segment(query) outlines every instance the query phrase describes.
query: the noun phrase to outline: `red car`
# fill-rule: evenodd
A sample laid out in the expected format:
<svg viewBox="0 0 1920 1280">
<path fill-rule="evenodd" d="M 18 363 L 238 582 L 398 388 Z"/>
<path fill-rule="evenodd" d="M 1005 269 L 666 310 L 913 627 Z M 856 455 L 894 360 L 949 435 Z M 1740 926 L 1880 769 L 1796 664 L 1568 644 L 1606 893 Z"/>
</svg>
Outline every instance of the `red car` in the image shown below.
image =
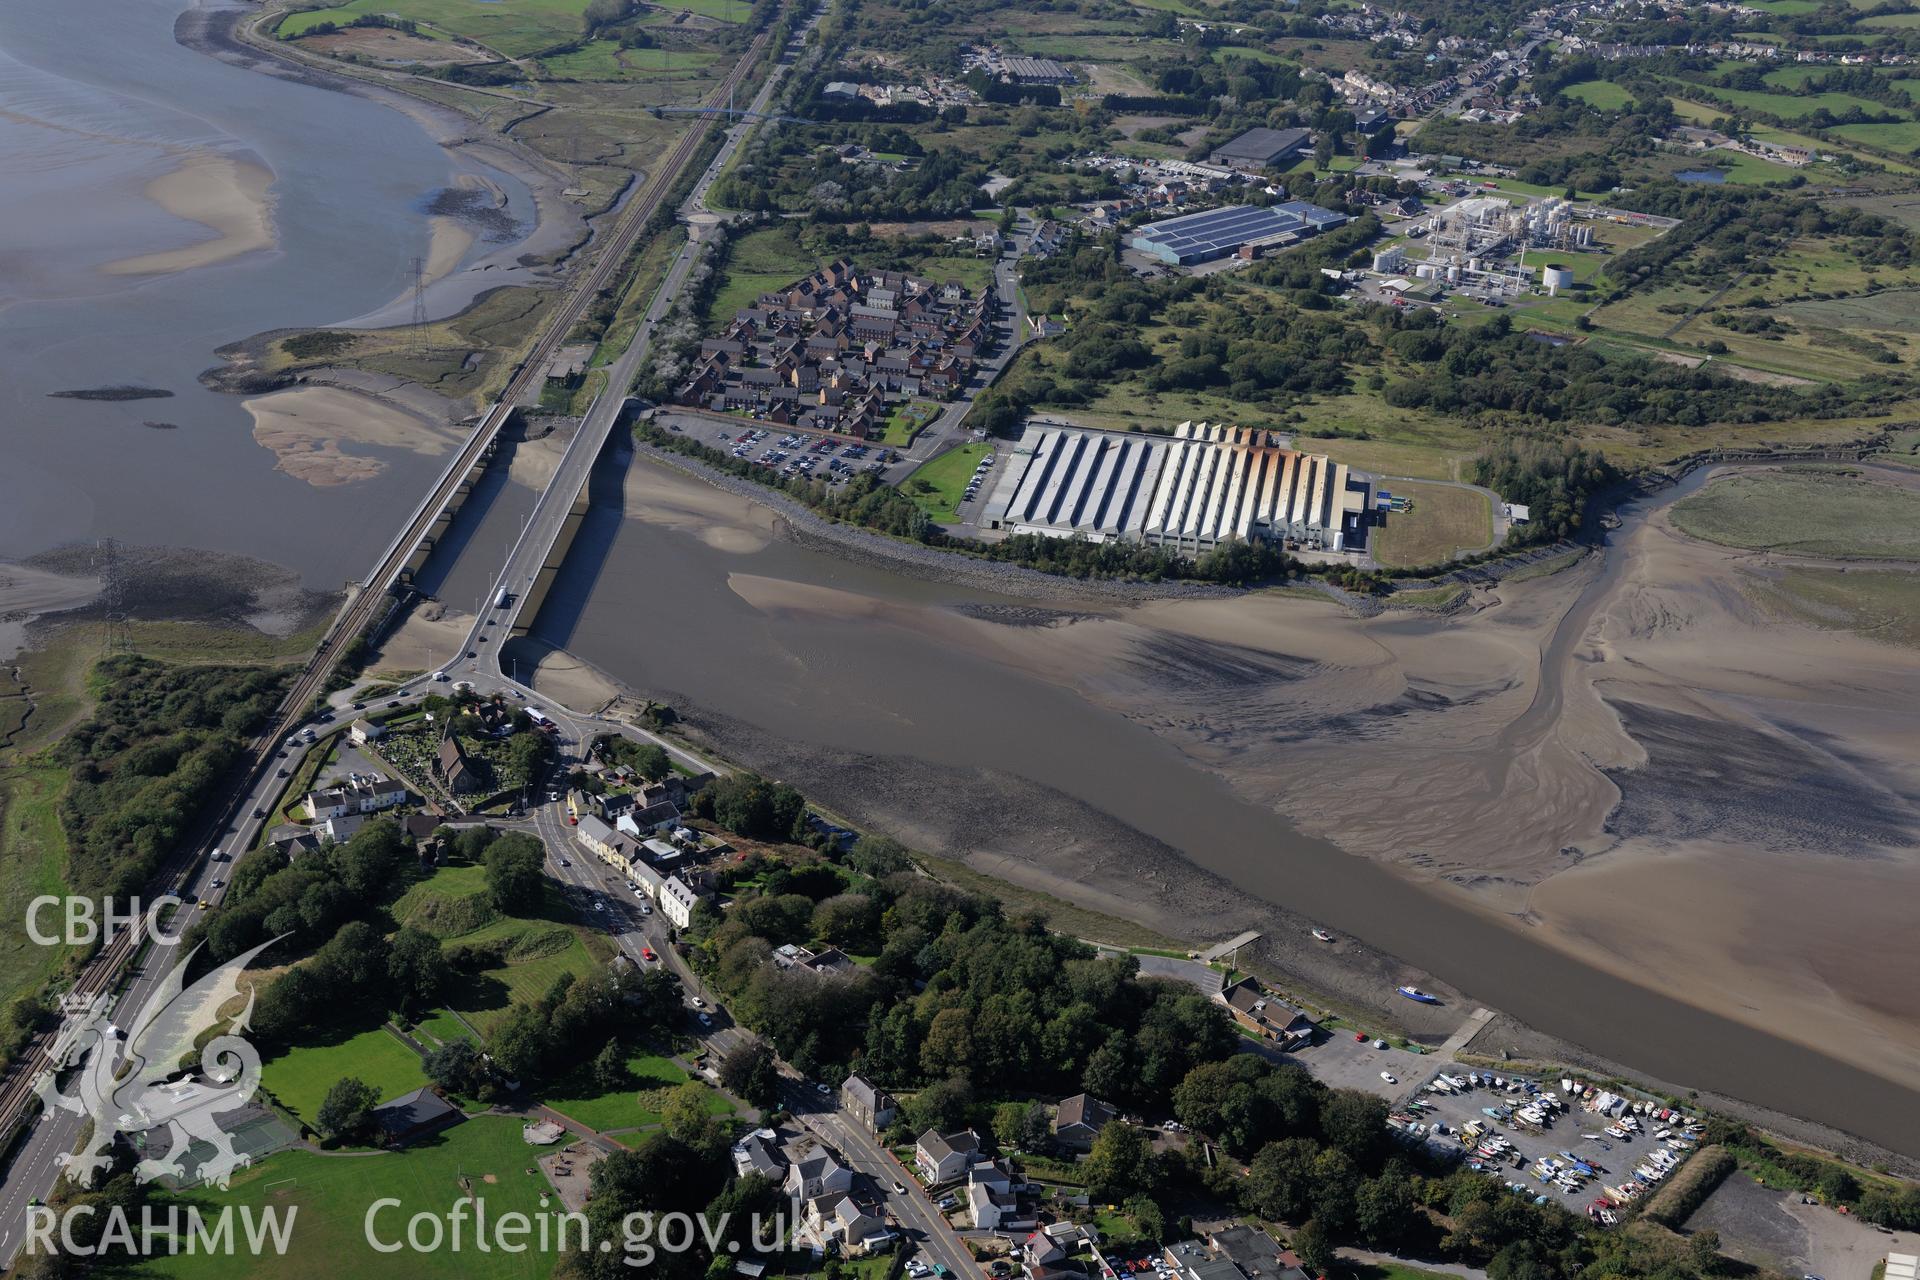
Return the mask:
<svg viewBox="0 0 1920 1280">
<path fill-rule="evenodd" d="M 652 962 L 657 960 L 657 955 L 650 947 L 643 947 L 642 954 L 645 961 Z"/>
</svg>

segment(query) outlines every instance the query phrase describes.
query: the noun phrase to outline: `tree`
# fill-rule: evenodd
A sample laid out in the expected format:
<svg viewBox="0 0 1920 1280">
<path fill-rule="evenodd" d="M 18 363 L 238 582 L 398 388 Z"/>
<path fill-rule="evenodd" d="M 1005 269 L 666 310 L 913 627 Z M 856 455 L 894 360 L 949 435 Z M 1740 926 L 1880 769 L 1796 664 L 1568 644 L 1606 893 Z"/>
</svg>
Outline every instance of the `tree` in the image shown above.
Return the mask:
<svg viewBox="0 0 1920 1280">
<path fill-rule="evenodd" d="M 1144 1133 L 1128 1124 L 1112 1121 L 1096 1137 L 1084 1167 L 1090 1192 L 1096 1197 L 1117 1203 L 1135 1194 L 1152 1190 L 1155 1181 L 1152 1169 L 1152 1146 Z"/>
<path fill-rule="evenodd" d="M 423 1061 L 423 1069 L 429 1080 L 449 1093 L 470 1094 L 479 1092 L 486 1082 L 486 1064 L 480 1053 L 471 1042 L 465 1039 L 455 1039 L 427 1053 Z"/>
<path fill-rule="evenodd" d="M 1036 1147 L 1046 1140 L 1049 1132 L 1049 1120 L 1046 1108 L 1036 1103 L 1007 1102 L 995 1107 L 992 1125 L 994 1135 L 1002 1150 L 1010 1150 Z"/>
<path fill-rule="evenodd" d="M 640 776 L 651 782 L 663 780 L 671 771 L 671 763 L 667 752 L 656 743 L 644 743 L 638 745 L 626 760 Z"/>
<path fill-rule="evenodd" d="M 627 1085 L 629 1078 L 625 1054 L 616 1040 L 608 1040 L 592 1063 L 590 1069 L 594 1084 L 603 1092 L 613 1092 Z"/>
<path fill-rule="evenodd" d="M 772 1050 L 764 1043 L 755 1039 L 726 1057 L 719 1069 L 720 1083 L 731 1093 L 762 1109 L 771 1108 L 777 1101 L 779 1079 Z"/>
<path fill-rule="evenodd" d="M 712 1156 L 724 1148 L 728 1139 L 727 1130 L 709 1109 L 710 1091 L 696 1081 L 689 1081 L 672 1090 L 661 1110 L 662 1126 L 669 1135 L 702 1156 Z"/>
<path fill-rule="evenodd" d="M 474 864 L 482 863 L 488 849 L 496 838 L 496 832 L 490 827 L 483 824 L 461 829 L 453 840 L 454 853 L 462 860 Z"/>
<path fill-rule="evenodd" d="M 1333 1243 L 1325 1229 L 1315 1219 L 1310 1219 L 1293 1235 L 1292 1248 L 1309 1274 L 1325 1277 L 1329 1272 L 1335 1259 Z"/>
<path fill-rule="evenodd" d="M 438 998 L 445 988 L 450 972 L 440 941 L 431 935 L 410 926 L 403 926 L 394 937 L 388 959 L 388 972 L 400 1010 L 429 1005 Z"/>
<path fill-rule="evenodd" d="M 335 1083 L 326 1094 L 316 1115 L 316 1125 L 322 1136 L 331 1141 L 342 1142 L 358 1141 L 366 1136 L 372 1125 L 372 1110 L 378 1101 L 377 1095 L 370 1085 L 354 1077 L 345 1077 Z"/>
<path fill-rule="evenodd" d="M 857 840 L 848 855 L 847 865 L 862 874 L 878 879 L 910 869 L 912 863 L 907 848 L 898 841 L 884 835 L 865 835 Z"/>
<path fill-rule="evenodd" d="M 921 1068 L 929 1076 L 956 1076 L 970 1074 L 974 1051 L 972 1019 L 967 1010 L 960 1008 L 942 1009 L 932 1020 L 921 1048 Z"/>
<path fill-rule="evenodd" d="M 1704 1228 L 1693 1232 L 1687 1239 L 1687 1249 L 1689 1261 L 1695 1271 L 1703 1275 L 1710 1274 L 1719 1269 L 1721 1240 L 1718 1232 L 1711 1228 Z"/>
<path fill-rule="evenodd" d="M 517 734 L 508 741 L 507 752 L 509 765 L 519 776 L 530 782 L 539 777 L 552 753 L 551 740 L 543 733 L 531 731 Z"/>
<path fill-rule="evenodd" d="M 489 897 L 496 909 L 506 912 L 522 911 L 529 902 L 538 902 L 543 887 L 544 847 L 536 837 L 520 832 L 511 832 L 501 836 L 485 850 L 485 872 Z"/>
</svg>

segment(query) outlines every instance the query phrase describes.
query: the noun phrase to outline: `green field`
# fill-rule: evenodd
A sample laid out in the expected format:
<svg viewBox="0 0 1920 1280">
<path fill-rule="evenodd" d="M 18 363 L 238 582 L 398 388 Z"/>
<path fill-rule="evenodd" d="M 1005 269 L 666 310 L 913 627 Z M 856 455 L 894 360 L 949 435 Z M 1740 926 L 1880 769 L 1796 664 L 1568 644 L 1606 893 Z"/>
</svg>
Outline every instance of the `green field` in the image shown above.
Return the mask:
<svg viewBox="0 0 1920 1280">
<path fill-rule="evenodd" d="M 540 59 L 540 65 L 547 76 L 555 79 L 593 81 L 633 80 L 699 71 L 711 65 L 719 56 L 713 52 L 672 50 L 662 48 L 622 50 L 616 41 L 596 40 L 566 53 Z"/>
<path fill-rule="evenodd" d="M 1778 315 L 1795 322 L 1837 328 L 1854 328 L 1889 333 L 1920 334 L 1920 289 L 1884 290 L 1876 294 L 1788 303 L 1778 308 Z"/>
<path fill-rule="evenodd" d="M 718 288 L 708 309 L 708 315 L 713 322 L 729 321 L 737 310 L 751 305 L 761 293 L 790 284 L 820 265 L 820 259 L 803 249 L 788 228 L 775 226 L 751 231 L 733 242 Z"/>
<path fill-rule="evenodd" d="M 415 1037 L 431 1049 L 436 1042 L 443 1045 L 458 1040 L 477 1041 L 477 1035 L 459 1020 L 452 1011 L 441 1009 L 417 1022 L 411 1032 Z"/>
<path fill-rule="evenodd" d="M 314 1124 L 324 1095 L 340 1079 L 353 1076 L 369 1084 L 383 1102 L 427 1084 L 418 1055 L 387 1030 L 376 1028 L 331 1043 L 302 1045 L 263 1063 L 262 1086 L 309 1126 Z"/>
<path fill-rule="evenodd" d="M 67 953 L 64 948 L 39 945 L 27 936 L 28 903 L 37 896 L 65 894 L 66 841 L 56 811 L 67 780 L 64 770 L 45 766 L 9 766 L 0 771 L 0 1001 L 7 1002 L 41 988 Z M 42 917 L 41 929 L 57 931 L 61 926 L 52 915 Z"/>
<path fill-rule="evenodd" d="M 1690 91 L 1709 95 L 1739 108 L 1770 114 L 1790 122 L 1802 119 L 1823 108 L 1837 115 L 1857 107 L 1870 114 L 1886 110 L 1878 103 L 1846 93 L 1831 92 L 1814 94 L 1786 91 L 1780 93 L 1702 86 L 1668 78 L 1664 82 L 1684 92 Z M 1729 114 L 1727 108 L 1716 103 L 1697 104 L 1708 116 Z M 1755 130 L 1756 136 L 1763 136 L 1761 130 Z"/>
<path fill-rule="evenodd" d="M 640 1054 L 629 1057 L 627 1065 L 632 1078 L 626 1087 L 609 1092 L 599 1091 L 582 1079 L 561 1083 L 539 1101 L 580 1123 L 603 1133 L 643 1128 L 659 1124 L 661 1116 L 646 1105 L 647 1094 L 685 1084 L 690 1078 L 685 1071 L 667 1057 L 655 1054 Z M 732 1107 L 718 1092 L 708 1089 L 708 1111 L 715 1116 L 731 1115 Z"/>
<path fill-rule="evenodd" d="M 1457 551 L 1477 551 L 1487 546 L 1493 537 L 1492 512 L 1485 496 L 1473 490 L 1453 486 L 1383 481 L 1396 497 L 1413 497 L 1413 511 L 1388 513 L 1384 525 L 1371 533 L 1368 546 L 1375 560 L 1388 567 L 1417 567 L 1445 562 Z"/>
<path fill-rule="evenodd" d="M 952 450 L 920 466 L 902 483 L 901 490 L 922 507 L 934 520 L 951 523 L 958 520 L 962 497 L 968 482 L 975 473 L 978 462 L 993 448 L 987 443 L 970 443 Z M 984 501 L 984 489 L 975 502 Z"/>
<path fill-rule="evenodd" d="M 443 32 L 466 37 L 510 57 L 521 57 L 579 37 L 585 0 L 405 0 L 353 0 L 337 7 L 296 12 L 282 21 L 276 33 L 283 37 L 295 36 L 325 21 L 344 25 L 360 15 L 381 14 L 410 19 Z"/>
<path fill-rule="evenodd" d="M 1848 124 L 1834 126 L 1830 131 L 1841 137 L 1867 145 L 1904 153 L 1911 153 L 1920 146 L 1920 122 L 1906 121 L 1894 123 Z"/>
<path fill-rule="evenodd" d="M 246 1251 L 170 1258 L 162 1254 L 143 1265 L 142 1274 L 188 1280 L 336 1280 L 344 1270 L 361 1280 L 542 1280 L 554 1270 L 555 1254 L 532 1247 L 522 1253 L 473 1249 L 470 1220 L 466 1247 L 376 1252 L 367 1241 L 366 1218 L 374 1201 L 390 1197 L 403 1202 L 374 1218 L 375 1238 L 386 1244 L 404 1240 L 407 1220 L 417 1213 L 429 1213 L 443 1221 L 452 1204 L 467 1194 L 482 1201 L 489 1221 L 509 1212 L 536 1215 L 547 1183 L 533 1168 L 534 1152 L 524 1143 L 517 1117 L 474 1117 L 401 1153 L 326 1155 L 297 1150 L 280 1153 L 236 1175 L 229 1189 L 202 1188 L 169 1198 L 213 1214 L 226 1205 L 295 1212 L 289 1249 L 282 1256 L 255 1256 Z"/>
<path fill-rule="evenodd" d="M 1598 109 L 1607 110 L 1616 110 L 1626 106 L 1632 101 L 1632 96 L 1624 87 L 1613 82 L 1604 80 L 1588 80 L 1565 87 L 1563 92 Z"/>
<path fill-rule="evenodd" d="M 929 422 L 938 416 L 941 410 L 939 404 L 923 401 L 916 401 L 898 408 L 889 416 L 881 443 L 898 448 L 905 448 L 911 443 L 913 436 Z"/>
<path fill-rule="evenodd" d="M 1726 545 L 1814 556 L 1862 559 L 1920 559 L 1920 493 L 1841 474 L 1797 470 L 1742 473 L 1720 478 L 1672 507 L 1673 524 L 1692 536 Z"/>
</svg>

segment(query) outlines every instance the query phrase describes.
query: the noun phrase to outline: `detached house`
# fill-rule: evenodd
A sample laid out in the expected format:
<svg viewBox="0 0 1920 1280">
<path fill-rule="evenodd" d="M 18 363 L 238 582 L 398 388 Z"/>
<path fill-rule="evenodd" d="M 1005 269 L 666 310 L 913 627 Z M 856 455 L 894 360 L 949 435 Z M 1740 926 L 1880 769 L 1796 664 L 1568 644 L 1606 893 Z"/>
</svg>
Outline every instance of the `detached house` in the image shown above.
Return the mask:
<svg viewBox="0 0 1920 1280">
<path fill-rule="evenodd" d="M 1218 996 L 1228 1007 L 1236 1021 L 1266 1038 L 1278 1041 L 1283 1047 L 1292 1048 L 1310 1041 L 1318 1027 L 1306 1013 L 1264 990 L 1254 978 L 1245 978 L 1224 989 Z"/>
<path fill-rule="evenodd" d="M 930 1129 L 918 1139 L 915 1151 L 915 1165 L 923 1180 L 931 1186 L 958 1179 L 968 1168 L 980 1146 L 980 1140 L 972 1130 L 968 1129 L 947 1136 Z"/>
<path fill-rule="evenodd" d="M 1110 1105 L 1083 1093 L 1063 1100 L 1057 1108 L 1054 1125 L 1054 1136 L 1061 1145 L 1083 1152 L 1090 1150 L 1101 1130 L 1116 1117 L 1116 1112 Z"/>
<path fill-rule="evenodd" d="M 790 1199 L 808 1201 L 834 1193 L 851 1191 L 853 1181 L 853 1171 L 839 1163 L 832 1153 L 823 1148 L 815 1148 L 803 1158 L 795 1160 L 788 1168 L 783 1190 Z"/>
</svg>

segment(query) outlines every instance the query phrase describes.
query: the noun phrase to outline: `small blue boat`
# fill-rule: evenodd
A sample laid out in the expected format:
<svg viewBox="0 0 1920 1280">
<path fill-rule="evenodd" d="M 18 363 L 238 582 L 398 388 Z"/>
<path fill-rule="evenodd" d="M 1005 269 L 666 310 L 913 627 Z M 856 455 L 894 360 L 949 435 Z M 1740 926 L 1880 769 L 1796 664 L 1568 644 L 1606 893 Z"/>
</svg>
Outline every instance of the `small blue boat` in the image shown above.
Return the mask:
<svg viewBox="0 0 1920 1280">
<path fill-rule="evenodd" d="M 1413 986 L 1403 985 L 1397 988 L 1398 993 L 1404 997 L 1422 1003 L 1438 1005 L 1442 1002 L 1436 997 Z"/>
</svg>

